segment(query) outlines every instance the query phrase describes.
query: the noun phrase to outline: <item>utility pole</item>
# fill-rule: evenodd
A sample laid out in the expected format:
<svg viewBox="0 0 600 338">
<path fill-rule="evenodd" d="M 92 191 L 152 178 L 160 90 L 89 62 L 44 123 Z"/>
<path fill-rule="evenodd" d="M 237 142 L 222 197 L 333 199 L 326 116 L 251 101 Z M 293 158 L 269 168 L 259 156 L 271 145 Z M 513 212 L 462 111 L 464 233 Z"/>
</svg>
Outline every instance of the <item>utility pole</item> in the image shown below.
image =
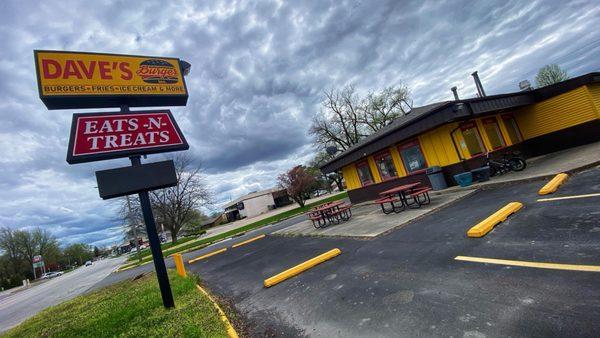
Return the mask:
<svg viewBox="0 0 600 338">
<path fill-rule="evenodd" d="M 141 253 L 140 251 L 138 238 L 137 231 L 137 225 L 135 221 L 134 223 L 132 209 L 129 197 L 129 195 L 125 195 L 126 198 L 128 210 L 128 218 L 131 226 L 133 230 L 134 240 L 135 243 L 138 260 L 140 263 L 142 260 Z"/>
</svg>

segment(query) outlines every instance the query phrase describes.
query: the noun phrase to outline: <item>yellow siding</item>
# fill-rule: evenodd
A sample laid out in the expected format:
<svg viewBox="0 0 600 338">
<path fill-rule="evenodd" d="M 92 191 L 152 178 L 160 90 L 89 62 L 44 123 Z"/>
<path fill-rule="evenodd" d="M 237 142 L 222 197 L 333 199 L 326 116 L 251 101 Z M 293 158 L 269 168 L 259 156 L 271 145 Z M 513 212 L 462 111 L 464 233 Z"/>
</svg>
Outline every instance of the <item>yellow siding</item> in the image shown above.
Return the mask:
<svg viewBox="0 0 600 338">
<path fill-rule="evenodd" d="M 391 155 L 399 177 L 403 177 L 407 175 L 404 167 L 399 153 L 397 147 L 389 147 Z"/>
<path fill-rule="evenodd" d="M 525 140 L 590 121 L 598 118 L 595 108 L 591 101 L 586 87 L 583 86 L 576 89 L 522 109 L 514 114 Z"/>
<path fill-rule="evenodd" d="M 360 179 L 359 179 L 357 171 L 354 165 L 355 164 L 351 164 L 342 168 L 342 174 L 346 182 L 347 188 L 349 190 L 351 190 L 356 189 L 361 187 Z"/>
<path fill-rule="evenodd" d="M 476 119 L 476 124 L 483 142 L 486 149 L 484 150 L 492 150 L 493 148 L 491 145 L 491 143 L 488 138 L 487 133 L 486 133 L 481 119 Z"/>
<path fill-rule="evenodd" d="M 594 105 L 596 110 L 596 114 L 597 118 L 600 118 L 600 84 L 592 84 L 594 85 L 587 86 L 588 91 L 591 99 Z"/>
<path fill-rule="evenodd" d="M 382 182 L 379 172 L 374 161 L 373 156 L 369 156 L 368 159 L 368 163 L 373 177 L 374 183 L 378 183 Z"/>
<path fill-rule="evenodd" d="M 513 143 L 510 137 L 504 121 L 501 117 L 501 115 L 496 115 L 496 119 L 498 123 L 500 129 L 504 140 L 506 144 L 506 146 L 510 146 L 514 144 Z"/>
</svg>

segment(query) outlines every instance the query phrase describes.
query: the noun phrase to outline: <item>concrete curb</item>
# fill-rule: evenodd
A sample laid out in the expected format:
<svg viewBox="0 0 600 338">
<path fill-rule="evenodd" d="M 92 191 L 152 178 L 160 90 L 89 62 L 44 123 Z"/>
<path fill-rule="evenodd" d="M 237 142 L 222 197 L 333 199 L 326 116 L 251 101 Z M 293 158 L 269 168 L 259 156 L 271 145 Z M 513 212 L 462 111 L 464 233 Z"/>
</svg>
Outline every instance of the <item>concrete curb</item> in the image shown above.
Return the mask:
<svg viewBox="0 0 600 338">
<path fill-rule="evenodd" d="M 498 224 L 502 222 L 508 218 L 508 216 L 512 215 L 523 207 L 523 204 L 519 202 L 511 202 L 485 219 L 480 222 L 476 225 L 470 228 L 467 232 L 467 237 L 472 237 L 479 238 L 484 236 L 488 233 Z"/>
<path fill-rule="evenodd" d="M 539 196 L 540 195 L 545 195 L 550 194 L 556 192 L 561 185 L 566 181 L 569 176 L 569 175 L 565 173 L 561 173 L 559 174 L 558 174 L 553 178 L 538 191 Z"/>
<path fill-rule="evenodd" d="M 303 272 L 315 266 L 333 258 L 341 254 L 341 250 L 337 248 L 331 250 L 306 261 L 284 271 L 276 275 L 264 280 L 264 287 L 268 288 L 286 280 Z"/>
</svg>

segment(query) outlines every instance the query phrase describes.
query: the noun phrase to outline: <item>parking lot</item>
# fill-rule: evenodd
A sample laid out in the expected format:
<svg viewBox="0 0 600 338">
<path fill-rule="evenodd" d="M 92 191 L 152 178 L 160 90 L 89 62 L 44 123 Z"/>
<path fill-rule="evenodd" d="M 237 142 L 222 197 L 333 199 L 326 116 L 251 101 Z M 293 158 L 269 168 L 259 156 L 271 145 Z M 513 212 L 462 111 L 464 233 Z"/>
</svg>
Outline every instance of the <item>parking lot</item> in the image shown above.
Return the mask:
<svg viewBox="0 0 600 338">
<path fill-rule="evenodd" d="M 248 320 L 251 334 L 333 336 L 554 336 L 594 336 L 600 328 L 600 273 L 583 270 L 600 266 L 600 220 L 599 195 L 544 201 L 537 199 L 575 196 L 600 193 L 600 168 L 594 168 L 571 177 L 556 193 L 542 197 L 536 193 L 545 182 L 537 181 L 476 192 L 450 206 L 412 222 L 383 236 L 368 240 L 304 237 L 283 237 L 272 235 L 199 261 L 187 266 L 188 270 L 198 275 L 216 295 L 230 302 Z M 263 280 L 333 248 L 340 248 L 343 254 L 268 289 L 263 287 Z M 468 238 L 465 231 L 508 203 L 514 201 L 522 202 L 525 206 L 482 238 Z M 186 256 L 192 258 L 216 249 L 212 247 Z M 474 261 L 458 261 L 456 256 L 463 256 Z"/>
</svg>

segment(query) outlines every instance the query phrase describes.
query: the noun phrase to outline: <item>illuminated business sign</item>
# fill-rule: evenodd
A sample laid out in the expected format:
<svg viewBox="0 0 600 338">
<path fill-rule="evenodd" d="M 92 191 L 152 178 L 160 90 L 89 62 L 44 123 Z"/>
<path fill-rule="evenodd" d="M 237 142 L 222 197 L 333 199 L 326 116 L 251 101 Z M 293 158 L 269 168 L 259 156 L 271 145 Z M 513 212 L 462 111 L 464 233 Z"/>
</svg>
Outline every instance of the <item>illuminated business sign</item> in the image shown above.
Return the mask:
<svg viewBox="0 0 600 338">
<path fill-rule="evenodd" d="M 182 150 L 187 150 L 189 146 L 169 110 L 155 110 L 149 111 L 97 113 L 79 113 L 73 115 L 67 158 L 67 162 L 71 164 L 131 156 Z"/>
<path fill-rule="evenodd" d="M 49 109 L 93 108 L 114 107 L 125 105 L 134 107 L 147 106 L 186 106 L 188 94 L 179 59 L 173 58 L 158 57 L 60 51 L 48 51 L 36 50 L 34 53 L 40 98 Z"/>
</svg>

